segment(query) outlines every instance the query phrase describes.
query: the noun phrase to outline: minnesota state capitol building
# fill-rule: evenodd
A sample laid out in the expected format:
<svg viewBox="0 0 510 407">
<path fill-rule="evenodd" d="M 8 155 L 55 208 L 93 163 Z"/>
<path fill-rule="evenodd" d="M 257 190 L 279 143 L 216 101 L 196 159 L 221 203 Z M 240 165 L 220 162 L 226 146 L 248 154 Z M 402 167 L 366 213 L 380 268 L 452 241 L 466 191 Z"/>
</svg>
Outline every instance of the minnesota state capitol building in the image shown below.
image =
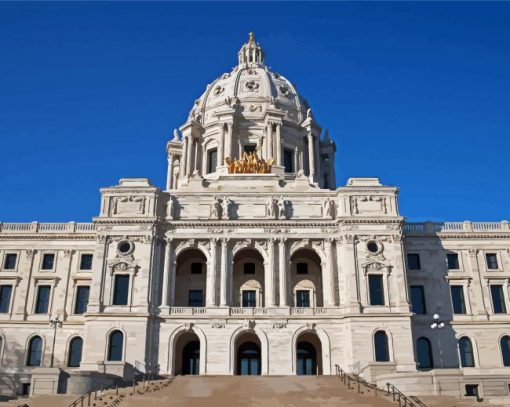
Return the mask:
<svg viewBox="0 0 510 407">
<path fill-rule="evenodd" d="M 506 222 L 407 223 L 398 208 L 398 188 L 382 185 L 378 178 L 350 178 L 345 186 L 336 188 L 334 164 L 335 143 L 319 124 L 309 105 L 288 79 L 266 67 L 263 48 L 251 36 L 238 53 L 238 65 L 212 82 L 194 104 L 187 119 L 167 143 L 168 173 L 164 191 L 143 178 L 124 178 L 115 186 L 101 188 L 100 213 L 91 223 L 0 223 L 0 390 L 2 395 L 44 392 L 80 392 L 117 377 L 129 378 L 141 371 L 173 375 L 335 375 L 335 365 L 382 385 L 389 381 L 410 394 L 479 395 L 510 395 L 510 224 Z"/>
</svg>

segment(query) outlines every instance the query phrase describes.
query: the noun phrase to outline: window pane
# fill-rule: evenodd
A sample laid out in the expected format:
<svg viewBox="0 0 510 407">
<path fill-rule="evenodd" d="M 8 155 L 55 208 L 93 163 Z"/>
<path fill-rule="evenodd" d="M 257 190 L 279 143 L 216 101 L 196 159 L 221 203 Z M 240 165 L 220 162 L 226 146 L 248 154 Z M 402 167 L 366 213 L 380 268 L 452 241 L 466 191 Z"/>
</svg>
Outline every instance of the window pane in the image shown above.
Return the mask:
<svg viewBox="0 0 510 407">
<path fill-rule="evenodd" d="M 451 286 L 451 293 L 453 309 L 454 314 L 465 314 L 466 312 L 464 297 L 464 293 L 463 286 Z"/>
<path fill-rule="evenodd" d="M 294 172 L 293 157 L 293 151 L 288 149 L 284 149 L 284 163 L 285 171 L 286 173 L 290 173 Z"/>
<path fill-rule="evenodd" d="M 244 274 L 255 274 L 255 263 L 245 263 L 244 266 Z"/>
<path fill-rule="evenodd" d="M 244 290 L 242 293 L 242 306 L 245 307 L 256 307 L 256 291 L 254 290 Z"/>
<path fill-rule="evenodd" d="M 369 275 L 369 285 L 370 305 L 383 305 L 385 304 L 383 288 L 383 276 L 379 275 Z"/>
<path fill-rule="evenodd" d="M 81 360 L 82 356 L 82 352 L 83 342 L 82 338 L 77 337 L 71 340 L 68 361 L 68 367 L 80 367 Z"/>
<path fill-rule="evenodd" d="M 113 305 L 128 305 L 129 281 L 129 275 L 116 275 L 115 278 L 114 292 L 113 301 Z"/>
<path fill-rule="evenodd" d="M 203 264 L 201 263 L 192 263 L 191 266 L 191 274 L 202 274 L 203 266 Z"/>
<path fill-rule="evenodd" d="M 42 269 L 45 270 L 52 270 L 54 266 L 54 254 L 44 254 L 43 256 Z"/>
<path fill-rule="evenodd" d="M 217 163 L 217 149 L 213 149 L 208 151 L 207 171 L 207 173 L 211 173 L 215 171 L 216 171 Z"/>
<path fill-rule="evenodd" d="M 491 285 L 490 287 L 493 306 L 493 310 L 495 314 L 500 313 L 506 313 L 506 307 L 503 290 L 503 286 L 501 285 Z"/>
<path fill-rule="evenodd" d="M 42 286 L 38 286 L 37 297 L 36 302 L 35 313 L 38 314 L 46 314 L 48 311 L 50 296 L 51 290 L 51 286 L 44 286 L 40 285 Z"/>
<path fill-rule="evenodd" d="M 13 253 L 8 253 L 5 258 L 4 265 L 4 269 L 8 270 L 12 270 L 15 269 L 16 265 L 17 258 L 17 254 Z"/>
<path fill-rule="evenodd" d="M 203 291 L 201 290 L 189 290 L 188 306 L 193 307 L 203 307 Z"/>
<path fill-rule="evenodd" d="M 299 274 L 308 274 L 308 264 L 306 263 L 297 263 L 296 269 L 296 273 Z"/>
<path fill-rule="evenodd" d="M 387 362 L 390 360 L 389 355 L 388 339 L 386 333 L 382 331 L 378 331 L 374 336 L 375 355 L 376 361 L 381 362 Z"/>
<path fill-rule="evenodd" d="M 88 304 L 90 287 L 88 286 L 79 286 L 77 289 L 77 294 L 75 306 L 75 314 L 84 314 L 87 310 L 87 306 Z"/>
<path fill-rule="evenodd" d="M 411 286 L 411 297 L 412 311 L 417 314 L 426 314 L 426 310 L 424 290 L 423 286 Z"/>
<path fill-rule="evenodd" d="M 115 331 L 111 333 L 110 337 L 108 353 L 108 361 L 122 361 L 123 345 L 123 333 L 119 331 Z"/>
<path fill-rule="evenodd" d="M 487 255 L 486 253 L 487 268 L 490 269 L 498 269 L 498 266 L 497 255 L 493 253 L 488 253 Z"/>
<path fill-rule="evenodd" d="M 0 286 L 0 313 L 8 313 L 9 311 L 10 302 L 12 289 L 12 285 L 4 285 Z"/>
<path fill-rule="evenodd" d="M 474 357 L 472 344 L 470 339 L 464 337 L 459 339 L 459 347 L 461 362 L 461 366 L 464 367 L 473 367 L 475 366 L 474 361 Z"/>
<path fill-rule="evenodd" d="M 29 349 L 27 363 L 28 366 L 39 366 L 41 365 L 42 357 L 42 340 L 40 337 L 36 336 L 31 339 L 29 345 Z"/>
<path fill-rule="evenodd" d="M 83 254 L 81 255 L 80 264 L 80 270 L 90 270 L 92 269 L 92 265 L 93 255 L 91 254 Z"/>
<path fill-rule="evenodd" d="M 504 336 L 503 338 L 502 336 L 500 343 L 502 355 L 503 363 L 504 366 L 510 366 L 510 336 Z"/>
<path fill-rule="evenodd" d="M 419 270 L 421 269 L 421 265 L 420 258 L 419 254 L 415 254 L 411 253 L 407 255 L 408 264 L 408 268 L 411 270 Z"/>
<path fill-rule="evenodd" d="M 433 363 L 432 352 L 430 342 L 427 338 L 419 338 L 417 341 L 417 351 L 418 365 L 420 369 L 428 369 L 433 367 Z"/>
<path fill-rule="evenodd" d="M 460 268 L 459 265 L 458 254 L 456 253 L 448 253 L 447 256 L 448 269 L 451 269 L 456 270 Z"/>
<path fill-rule="evenodd" d="M 310 291 L 306 290 L 297 290 L 296 293 L 296 306 L 299 307 L 310 307 Z"/>
</svg>

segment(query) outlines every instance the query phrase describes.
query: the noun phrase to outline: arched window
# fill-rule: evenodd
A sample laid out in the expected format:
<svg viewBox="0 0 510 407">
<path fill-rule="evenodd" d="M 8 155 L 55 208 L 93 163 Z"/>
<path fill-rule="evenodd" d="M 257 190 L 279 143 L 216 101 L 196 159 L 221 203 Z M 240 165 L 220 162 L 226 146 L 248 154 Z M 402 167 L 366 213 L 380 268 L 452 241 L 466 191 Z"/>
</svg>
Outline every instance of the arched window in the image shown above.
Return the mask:
<svg viewBox="0 0 510 407">
<path fill-rule="evenodd" d="M 390 360 L 389 352 L 388 339 L 387 334 L 383 331 L 377 331 L 374 336 L 375 360 L 375 361 L 380 362 L 389 362 Z"/>
<path fill-rule="evenodd" d="M 83 341 L 81 337 L 74 337 L 70 342 L 69 348 L 68 363 L 68 367 L 80 367 L 81 360 L 82 356 Z"/>
<path fill-rule="evenodd" d="M 107 361 L 122 361 L 123 357 L 123 332 L 116 330 L 110 334 L 108 350 L 108 354 Z"/>
<path fill-rule="evenodd" d="M 510 336 L 506 335 L 501 338 L 500 343 L 503 362 L 503 366 L 510 367 Z"/>
<path fill-rule="evenodd" d="M 432 350 L 430 342 L 427 338 L 422 337 L 417 340 L 417 349 L 418 367 L 421 369 L 428 369 L 433 368 L 433 361 Z"/>
<path fill-rule="evenodd" d="M 459 338 L 459 347 L 461 366 L 464 367 L 475 367 L 473 348 L 472 343 L 470 339 L 466 337 Z"/>
<path fill-rule="evenodd" d="M 28 349 L 27 366 L 40 366 L 42 361 L 42 339 L 38 336 L 34 336 L 29 343 Z"/>
</svg>

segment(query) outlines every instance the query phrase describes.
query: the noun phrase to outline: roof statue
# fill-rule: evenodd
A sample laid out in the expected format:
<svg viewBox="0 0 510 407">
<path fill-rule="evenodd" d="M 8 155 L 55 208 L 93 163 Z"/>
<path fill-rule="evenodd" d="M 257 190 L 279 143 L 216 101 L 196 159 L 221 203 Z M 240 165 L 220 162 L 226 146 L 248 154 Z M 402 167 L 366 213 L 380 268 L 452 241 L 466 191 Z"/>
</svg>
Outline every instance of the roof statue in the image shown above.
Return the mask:
<svg viewBox="0 0 510 407">
<path fill-rule="evenodd" d="M 259 158 L 257 154 L 253 152 L 246 153 L 245 152 L 242 159 L 232 159 L 228 157 L 224 160 L 227 165 L 229 174 L 236 174 L 240 173 L 247 174 L 264 174 L 271 173 L 271 169 L 274 162 L 273 158 L 268 159 L 267 162 L 263 159 Z"/>
</svg>

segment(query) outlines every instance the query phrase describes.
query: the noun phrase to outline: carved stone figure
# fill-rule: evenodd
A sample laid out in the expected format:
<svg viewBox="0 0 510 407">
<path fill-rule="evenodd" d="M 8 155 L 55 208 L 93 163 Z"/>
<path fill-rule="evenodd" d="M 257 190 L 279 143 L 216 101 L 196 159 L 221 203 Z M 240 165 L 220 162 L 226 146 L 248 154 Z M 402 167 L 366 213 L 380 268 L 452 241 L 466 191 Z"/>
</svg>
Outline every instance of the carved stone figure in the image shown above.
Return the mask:
<svg viewBox="0 0 510 407">
<path fill-rule="evenodd" d="M 286 219 L 287 217 L 286 202 L 283 197 L 282 195 L 277 202 L 278 212 L 278 218 L 281 219 Z"/>
<path fill-rule="evenodd" d="M 224 198 L 222 201 L 222 219 L 230 219 L 230 207 L 231 201 L 228 197 L 224 197 Z"/>
<path fill-rule="evenodd" d="M 216 196 L 211 206 L 211 218 L 214 219 L 220 219 L 221 213 L 221 202 Z"/>
<path fill-rule="evenodd" d="M 276 201 L 274 198 L 270 197 L 268 198 L 267 209 L 267 217 L 273 219 L 275 218 L 276 214 Z"/>
<path fill-rule="evenodd" d="M 168 202 L 166 214 L 167 218 L 173 220 L 174 218 L 174 200 L 171 196 Z"/>
<path fill-rule="evenodd" d="M 335 206 L 334 201 L 333 201 L 328 197 L 327 197 L 323 205 L 323 214 L 324 218 L 330 219 L 334 219 L 334 208 Z"/>
</svg>

